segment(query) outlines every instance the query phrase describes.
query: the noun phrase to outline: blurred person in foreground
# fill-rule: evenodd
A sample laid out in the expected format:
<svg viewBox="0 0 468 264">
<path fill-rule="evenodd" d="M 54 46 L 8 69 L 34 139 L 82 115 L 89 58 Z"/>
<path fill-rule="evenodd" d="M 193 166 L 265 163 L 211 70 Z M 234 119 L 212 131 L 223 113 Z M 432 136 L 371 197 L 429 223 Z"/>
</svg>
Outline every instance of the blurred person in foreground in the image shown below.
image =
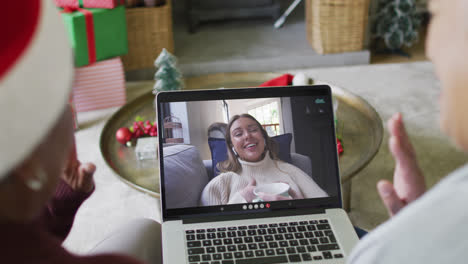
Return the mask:
<svg viewBox="0 0 468 264">
<path fill-rule="evenodd" d="M 377 189 L 392 218 L 371 232 L 357 245 L 349 259 L 349 263 L 425 263 L 465 263 L 468 246 L 468 230 L 465 226 L 468 221 L 468 210 L 466 206 L 468 199 L 468 166 L 457 169 L 427 192 L 424 177 L 418 164 L 414 150 L 404 127 L 401 114 L 396 114 L 387 122 L 390 134 L 389 146 L 396 163 L 393 183 L 383 180 L 378 182 Z M 440 127 L 453 141 L 458 148 L 468 152 L 468 59 L 468 0 L 430 0 L 428 4 L 431 18 L 426 44 L 426 53 L 434 65 L 436 74 L 441 81 L 442 89 L 440 97 Z"/>
<path fill-rule="evenodd" d="M 0 254 L 2 263 L 83 263 L 142 264 L 136 258 L 110 253 L 91 256 L 78 256 L 70 253 L 60 245 L 68 234 L 72 226 L 76 212 L 80 206 L 94 191 L 93 175 L 96 169 L 93 163 L 82 164 L 77 158 L 74 141 L 73 117 L 68 105 L 73 77 L 73 66 L 72 53 L 66 38 L 65 29 L 58 11 L 50 0 L 28 0 L 24 1 L 4 1 L 1 6 L 5 12 L 0 18 L 2 40 L 0 44 L 0 119 L 3 133 L 0 139 Z M 157 244 L 158 238 L 153 238 L 153 244 Z M 131 249 L 133 245 L 127 244 L 126 248 Z M 129 243 L 133 238 L 127 237 Z"/>
</svg>

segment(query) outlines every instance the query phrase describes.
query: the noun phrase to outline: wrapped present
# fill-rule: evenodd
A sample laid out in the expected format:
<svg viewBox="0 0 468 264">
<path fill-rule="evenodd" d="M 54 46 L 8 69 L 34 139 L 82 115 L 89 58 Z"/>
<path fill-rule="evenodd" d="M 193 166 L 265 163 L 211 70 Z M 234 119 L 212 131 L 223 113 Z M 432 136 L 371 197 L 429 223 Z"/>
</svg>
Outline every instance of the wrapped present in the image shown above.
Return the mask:
<svg viewBox="0 0 468 264">
<path fill-rule="evenodd" d="M 124 5 L 124 0 L 54 0 L 56 6 L 64 8 L 103 8 L 112 9 L 118 6 L 119 5 Z"/>
<path fill-rule="evenodd" d="M 66 8 L 62 11 L 62 15 L 69 34 L 69 38 L 75 54 L 75 66 L 78 67 L 92 64 L 93 62 L 100 61 L 126 54 L 128 50 L 125 10 L 124 6 L 119 6 L 113 9 L 74 9 Z"/>
<path fill-rule="evenodd" d="M 78 68 L 75 69 L 75 79 L 73 85 L 73 101 L 77 112 L 87 111 L 118 106 L 122 106 L 126 101 L 125 81 L 124 74 L 123 65 L 120 58 L 116 58 L 103 61 L 87 66 Z"/>
</svg>

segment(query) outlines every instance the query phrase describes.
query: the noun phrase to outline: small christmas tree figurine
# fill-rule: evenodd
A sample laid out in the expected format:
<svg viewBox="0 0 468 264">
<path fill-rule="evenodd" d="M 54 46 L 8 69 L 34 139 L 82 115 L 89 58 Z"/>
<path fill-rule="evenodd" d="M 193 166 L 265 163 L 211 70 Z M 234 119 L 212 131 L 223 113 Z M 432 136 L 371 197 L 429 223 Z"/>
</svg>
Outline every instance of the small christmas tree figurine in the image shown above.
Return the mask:
<svg viewBox="0 0 468 264">
<path fill-rule="evenodd" d="M 182 78 L 182 74 L 180 72 L 177 68 L 176 63 L 177 65 L 177 60 L 175 56 L 170 53 L 165 49 L 163 49 L 159 56 L 155 61 L 155 66 L 159 68 L 155 74 L 155 78 L 156 82 L 153 88 L 153 93 L 155 94 L 160 91 L 177 90 L 183 89 L 184 85 Z"/>
<path fill-rule="evenodd" d="M 391 51 L 398 53 L 404 45 L 410 47 L 413 43 L 418 41 L 418 30 L 421 23 L 421 18 L 417 13 L 415 0 L 378 0 L 378 10 L 372 30 L 373 35 L 377 38 L 383 39 L 387 48 Z"/>
</svg>

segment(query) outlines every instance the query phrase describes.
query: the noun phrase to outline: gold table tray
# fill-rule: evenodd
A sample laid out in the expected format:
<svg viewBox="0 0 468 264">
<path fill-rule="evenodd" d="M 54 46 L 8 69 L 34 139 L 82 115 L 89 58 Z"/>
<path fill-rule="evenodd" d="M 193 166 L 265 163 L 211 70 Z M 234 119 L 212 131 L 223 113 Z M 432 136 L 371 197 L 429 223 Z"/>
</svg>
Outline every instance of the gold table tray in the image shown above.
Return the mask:
<svg viewBox="0 0 468 264">
<path fill-rule="evenodd" d="M 100 141 L 100 148 L 105 161 L 124 182 L 137 189 L 155 197 L 159 197 L 158 164 L 156 160 L 149 160 L 137 161 L 133 147 L 125 147 L 116 141 L 115 133 L 119 127 L 131 126 L 137 115 L 149 120 L 155 120 L 154 101 L 154 96 L 151 92 L 153 82 L 140 82 L 138 89 L 143 89 L 147 92 L 119 109 L 107 122 L 102 131 Z M 342 181 L 345 185 L 343 189 L 345 199 L 349 204 L 350 179 L 370 162 L 379 149 L 383 136 L 383 128 L 381 119 L 373 107 L 360 97 L 348 91 L 331 85 L 334 96 L 338 99 L 338 107 L 337 114 L 340 132 L 343 138 L 344 153 L 340 156 L 339 163 Z M 185 80 L 186 89 L 213 89 L 223 87 L 232 88 L 257 86 L 264 82 L 280 75 L 276 73 L 220 73 L 193 77 Z"/>
</svg>

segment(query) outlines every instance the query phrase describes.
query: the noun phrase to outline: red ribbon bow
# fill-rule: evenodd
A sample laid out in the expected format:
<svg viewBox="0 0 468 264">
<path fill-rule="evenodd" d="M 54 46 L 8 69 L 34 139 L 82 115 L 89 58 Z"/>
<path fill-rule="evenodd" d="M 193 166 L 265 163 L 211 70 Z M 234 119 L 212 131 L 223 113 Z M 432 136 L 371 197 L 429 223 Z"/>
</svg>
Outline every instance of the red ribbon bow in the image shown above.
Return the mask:
<svg viewBox="0 0 468 264">
<path fill-rule="evenodd" d="M 86 30 L 87 38 L 88 54 L 88 58 L 89 64 L 96 62 L 96 49 L 95 40 L 94 25 L 93 16 L 92 12 L 89 11 L 85 9 L 73 7 L 66 7 L 63 9 L 63 13 L 72 13 L 76 11 L 82 13 L 85 17 Z"/>
</svg>

